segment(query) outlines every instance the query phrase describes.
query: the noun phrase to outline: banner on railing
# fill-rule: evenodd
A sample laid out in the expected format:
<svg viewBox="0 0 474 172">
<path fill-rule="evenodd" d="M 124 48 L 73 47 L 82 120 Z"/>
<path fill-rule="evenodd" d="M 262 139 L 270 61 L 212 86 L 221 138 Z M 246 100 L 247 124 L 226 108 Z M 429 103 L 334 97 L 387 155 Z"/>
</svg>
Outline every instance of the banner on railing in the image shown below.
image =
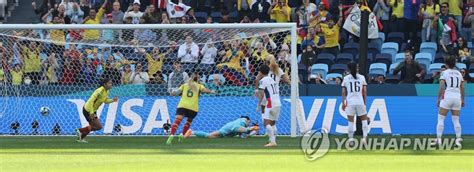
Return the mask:
<svg viewBox="0 0 474 172">
<path fill-rule="evenodd" d="M 40 98 L 28 97 L 10 98 L 2 97 L 0 101 L 0 134 L 9 134 L 17 132 L 19 134 L 35 134 L 48 135 L 52 134 L 55 127 L 59 126 L 61 134 L 73 134 L 75 128 L 87 125 L 87 123 L 82 115 L 82 108 L 87 98 L 83 97 L 73 99 L 55 98 Z M 370 129 L 370 134 L 435 134 L 437 116 L 436 97 L 368 97 L 367 114 L 371 118 Z M 119 102 L 103 106 L 98 111 L 99 117 L 104 127 L 104 129 L 93 134 L 116 134 L 115 126 L 121 126 L 121 134 L 140 135 L 160 135 L 164 134 L 162 127 L 165 122 L 174 120 L 177 103 L 180 99 L 176 97 L 144 97 L 138 98 L 122 97 Z M 210 131 L 217 130 L 226 123 L 242 115 L 249 115 L 252 120 L 262 123 L 260 114 L 255 111 L 257 102 L 256 97 L 202 97 L 200 101 L 200 110 L 192 125 L 191 129 Z M 341 101 L 339 97 L 317 97 L 308 96 L 299 98 L 298 112 L 305 114 L 301 122 L 306 128 L 317 129 L 324 127 L 332 133 L 342 134 L 347 132 L 347 123 L 346 116 L 341 107 Z M 474 102 L 474 97 L 466 97 L 466 105 L 461 112 L 461 123 L 464 134 L 474 134 L 474 105 L 468 102 Z M 290 135 L 290 99 L 285 97 L 282 101 L 282 108 L 280 118 L 277 124 L 279 135 Z M 452 134 L 453 130 L 451 121 L 449 116 L 445 123 L 445 133 Z M 42 116 L 38 110 L 43 106 L 49 107 L 51 111 L 48 115 Z M 31 126 L 35 120 L 38 124 L 36 130 Z M 20 124 L 15 130 L 11 125 L 16 123 Z"/>
</svg>

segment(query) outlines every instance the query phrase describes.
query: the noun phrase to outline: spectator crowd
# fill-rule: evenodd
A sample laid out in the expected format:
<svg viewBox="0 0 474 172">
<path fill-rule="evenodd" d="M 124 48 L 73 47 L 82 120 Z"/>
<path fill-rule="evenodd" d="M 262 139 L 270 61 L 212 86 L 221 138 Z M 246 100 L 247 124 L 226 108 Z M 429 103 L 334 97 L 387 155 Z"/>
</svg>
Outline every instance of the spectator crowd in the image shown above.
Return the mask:
<svg viewBox="0 0 474 172">
<path fill-rule="evenodd" d="M 290 57 L 290 36 L 288 31 L 272 32 L 236 30 L 184 29 L 166 30 L 162 29 L 116 30 L 111 29 L 95 30 L 72 29 L 66 30 L 18 30 L 4 31 L 0 36 L 0 55 L 2 59 L 2 67 L 0 71 L 0 84 L 20 85 L 25 84 L 93 84 L 101 77 L 109 77 L 117 84 L 167 84 L 170 89 L 175 88 L 189 78 L 188 72 L 197 71 L 203 76 L 202 80 L 227 85 L 244 86 L 253 84 L 259 66 L 274 59 L 286 73 L 289 73 L 291 58 L 298 58 L 299 81 L 303 84 L 340 84 L 347 73 L 346 63 L 359 60 L 358 47 L 359 38 L 343 28 L 344 22 L 354 9 L 366 6 L 376 16 L 379 30 L 379 38 L 369 40 L 368 67 L 370 82 L 375 84 L 394 83 L 439 83 L 439 73 L 444 67 L 436 65 L 444 62 L 445 56 L 456 56 L 465 79 L 470 82 L 470 73 L 474 74 L 473 57 L 471 53 L 474 24 L 474 0 L 371 0 L 367 1 L 345 0 L 79 0 L 43 0 L 42 2 L 32 1 L 33 13 L 38 15 L 38 22 L 46 24 L 185 24 L 208 23 L 277 23 L 296 22 L 298 26 L 297 57 Z M 392 53 L 383 49 L 388 47 L 389 43 L 394 43 L 396 51 Z M 425 52 L 423 48 L 434 43 L 434 52 Z M 428 62 L 419 59 L 425 54 L 429 55 Z"/>
</svg>

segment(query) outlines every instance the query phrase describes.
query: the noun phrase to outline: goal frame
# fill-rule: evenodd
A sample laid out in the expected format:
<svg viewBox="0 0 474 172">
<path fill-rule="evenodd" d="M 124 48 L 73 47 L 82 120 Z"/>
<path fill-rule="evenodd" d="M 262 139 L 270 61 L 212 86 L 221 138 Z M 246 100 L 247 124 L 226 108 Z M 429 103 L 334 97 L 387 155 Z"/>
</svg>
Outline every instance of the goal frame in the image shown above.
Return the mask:
<svg viewBox="0 0 474 172">
<path fill-rule="evenodd" d="M 95 29 L 99 30 L 104 29 L 114 30 L 127 29 L 199 29 L 238 29 L 253 28 L 257 29 L 262 28 L 287 28 L 290 30 L 291 38 L 291 43 L 289 46 L 291 50 L 291 86 L 291 106 L 290 136 L 294 137 L 298 136 L 297 131 L 297 124 L 298 90 L 298 76 L 297 53 L 297 23 L 251 23 L 241 24 L 235 23 L 237 24 L 143 24 L 139 25 L 135 24 L 109 24 L 105 25 L 101 24 L 77 24 L 73 25 L 59 24 L 4 24 L 0 25 L 0 30 L 14 30 L 37 29 L 49 29 L 47 30 L 56 29 Z"/>
</svg>

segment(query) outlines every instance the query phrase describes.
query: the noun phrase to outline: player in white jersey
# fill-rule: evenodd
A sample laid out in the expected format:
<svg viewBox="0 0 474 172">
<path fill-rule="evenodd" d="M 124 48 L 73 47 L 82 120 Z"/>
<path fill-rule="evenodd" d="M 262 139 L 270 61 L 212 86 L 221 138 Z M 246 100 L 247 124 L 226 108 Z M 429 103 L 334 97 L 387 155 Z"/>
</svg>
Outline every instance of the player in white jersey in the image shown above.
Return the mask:
<svg viewBox="0 0 474 172">
<path fill-rule="evenodd" d="M 342 103 L 343 109 L 346 112 L 349 125 L 348 126 L 348 135 L 350 144 L 354 144 L 353 136 L 354 132 L 354 116 L 359 115 L 362 123 L 363 137 L 362 141 L 365 142 L 367 137 L 368 129 L 368 121 L 366 107 L 367 87 L 366 89 L 367 84 L 364 76 L 357 73 L 357 64 L 353 62 L 348 64 L 348 68 L 351 74 L 344 77 L 342 84 Z"/>
<path fill-rule="evenodd" d="M 259 101 L 257 105 L 257 112 L 258 112 L 263 99 L 266 99 L 266 103 L 263 117 L 264 119 L 264 125 L 266 129 L 267 133 L 269 137 L 269 143 L 264 146 L 267 147 L 272 147 L 277 146 L 275 133 L 273 128 L 278 120 L 280 113 L 281 104 L 280 99 L 279 93 L 276 82 L 268 75 L 270 68 L 266 65 L 262 65 L 259 72 L 263 77 L 259 82 Z"/>
<path fill-rule="evenodd" d="M 290 80 L 287 74 L 285 74 L 283 70 L 279 67 L 274 56 L 273 55 L 269 55 L 266 59 L 265 64 L 269 66 L 270 70 L 268 76 L 269 76 L 275 81 L 277 86 L 277 90 L 279 91 L 279 86 L 280 82 L 287 83 L 285 84 L 290 84 Z M 263 77 L 263 75 L 259 73 L 256 78 L 256 85 L 255 83 L 256 88 L 255 94 L 258 98 L 258 94 L 259 82 Z M 263 118 L 265 111 L 264 113 L 266 101 L 265 98 L 262 102 L 261 106 L 262 114 L 262 121 L 264 120 Z M 277 134 L 277 129 L 275 124 L 273 128 L 275 135 Z"/>
<path fill-rule="evenodd" d="M 439 110 L 437 126 L 437 131 L 436 129 L 437 137 L 436 144 L 441 145 L 441 138 L 444 128 L 444 120 L 450 110 L 451 111 L 452 117 L 452 122 L 454 127 L 456 138 L 456 145 L 460 146 L 462 141 L 461 134 L 461 126 L 459 120 L 460 113 L 461 107 L 464 107 L 464 82 L 463 78 L 461 74 L 458 70 L 454 69 L 456 62 L 456 58 L 451 56 L 446 59 L 446 65 L 448 69 L 442 72 L 440 78 L 440 86 L 437 103 Z"/>
</svg>

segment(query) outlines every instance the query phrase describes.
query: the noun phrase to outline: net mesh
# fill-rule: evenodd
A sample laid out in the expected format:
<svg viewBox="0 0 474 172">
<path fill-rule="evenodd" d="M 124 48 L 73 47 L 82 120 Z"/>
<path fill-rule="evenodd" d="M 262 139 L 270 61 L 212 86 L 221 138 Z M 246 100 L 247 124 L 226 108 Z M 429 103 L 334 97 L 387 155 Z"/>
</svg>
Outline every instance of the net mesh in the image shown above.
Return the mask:
<svg viewBox="0 0 474 172">
<path fill-rule="evenodd" d="M 94 134 L 130 134 L 134 135 L 149 134 L 164 135 L 163 124 L 173 119 L 180 98 L 169 96 L 170 91 L 185 83 L 192 71 L 200 73 L 200 82 L 209 89 L 217 90 L 217 94 L 201 96 L 199 113 L 191 128 L 195 130 L 213 131 L 218 129 L 226 123 L 243 115 L 249 115 L 253 121 L 262 124 L 261 114 L 256 112 L 257 99 L 254 95 L 256 76 L 259 68 L 270 55 L 274 56 L 279 66 L 286 74 L 290 76 L 290 28 L 257 28 L 223 29 L 206 28 L 196 29 L 123 29 L 119 30 L 73 29 L 58 29 L 0 30 L 0 55 L 2 59 L 2 68 L 0 75 L 2 85 L 0 107 L 0 134 L 38 134 L 43 135 L 60 134 L 73 134 L 77 128 L 87 125 L 82 113 L 82 107 L 90 95 L 98 86 L 98 81 L 102 78 L 111 78 L 114 85 L 108 96 L 119 96 L 119 102 L 103 106 L 96 112 L 105 128 Z M 289 101 L 290 85 L 280 84 L 282 105 L 279 127 L 280 134 L 290 134 L 290 105 Z M 48 107 L 51 111 L 44 115 L 39 112 L 41 107 Z"/>
</svg>

